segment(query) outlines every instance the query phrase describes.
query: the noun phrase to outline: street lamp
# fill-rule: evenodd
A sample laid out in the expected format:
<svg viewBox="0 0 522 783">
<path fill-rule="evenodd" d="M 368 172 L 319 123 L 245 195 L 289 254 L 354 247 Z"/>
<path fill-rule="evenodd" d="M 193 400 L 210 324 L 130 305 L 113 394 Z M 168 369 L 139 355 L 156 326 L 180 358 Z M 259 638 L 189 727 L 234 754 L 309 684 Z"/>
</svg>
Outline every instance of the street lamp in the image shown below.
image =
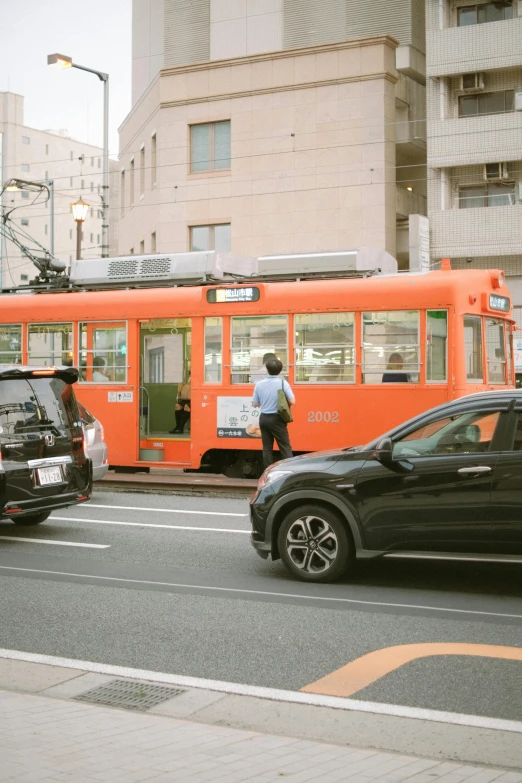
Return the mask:
<svg viewBox="0 0 522 783">
<path fill-rule="evenodd" d="M 104 85 L 104 96 L 103 161 L 102 204 L 102 257 L 109 257 L 109 217 L 108 208 L 109 186 L 109 127 L 108 123 L 109 113 L 109 74 L 95 70 L 73 63 L 72 58 L 58 53 L 47 55 L 47 65 L 58 65 L 63 68 L 76 68 L 97 75 Z"/>
<path fill-rule="evenodd" d="M 82 231 L 83 223 L 87 216 L 90 205 L 80 197 L 78 200 L 70 205 L 72 210 L 74 220 L 76 221 L 77 231 L 76 256 L 77 260 L 81 259 L 81 249 Z"/>
</svg>

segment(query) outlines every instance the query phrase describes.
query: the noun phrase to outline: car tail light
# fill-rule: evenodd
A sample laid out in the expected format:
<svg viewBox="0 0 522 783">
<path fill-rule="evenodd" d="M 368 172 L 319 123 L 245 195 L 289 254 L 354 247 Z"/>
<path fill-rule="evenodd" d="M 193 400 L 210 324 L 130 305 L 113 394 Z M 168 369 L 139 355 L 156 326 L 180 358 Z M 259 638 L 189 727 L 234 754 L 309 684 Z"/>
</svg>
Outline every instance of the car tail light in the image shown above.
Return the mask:
<svg viewBox="0 0 522 783">
<path fill-rule="evenodd" d="M 102 441 L 104 441 L 105 440 L 104 435 L 104 426 L 99 421 L 100 431 L 100 436 Z"/>
</svg>

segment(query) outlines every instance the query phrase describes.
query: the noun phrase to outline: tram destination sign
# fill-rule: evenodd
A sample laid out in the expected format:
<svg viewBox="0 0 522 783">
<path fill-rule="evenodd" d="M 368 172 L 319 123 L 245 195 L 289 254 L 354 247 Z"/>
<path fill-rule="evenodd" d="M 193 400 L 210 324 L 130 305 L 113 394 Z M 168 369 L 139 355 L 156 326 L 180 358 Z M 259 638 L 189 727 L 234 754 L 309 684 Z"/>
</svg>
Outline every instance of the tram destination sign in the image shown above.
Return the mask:
<svg viewBox="0 0 522 783">
<path fill-rule="evenodd" d="M 510 298 L 501 296 L 494 294 L 489 294 L 489 309 L 504 312 L 510 312 Z"/>
<path fill-rule="evenodd" d="M 207 290 L 207 302 L 212 303 L 254 302 L 260 300 L 260 291 L 258 287 L 242 287 L 240 288 L 216 288 Z"/>
</svg>

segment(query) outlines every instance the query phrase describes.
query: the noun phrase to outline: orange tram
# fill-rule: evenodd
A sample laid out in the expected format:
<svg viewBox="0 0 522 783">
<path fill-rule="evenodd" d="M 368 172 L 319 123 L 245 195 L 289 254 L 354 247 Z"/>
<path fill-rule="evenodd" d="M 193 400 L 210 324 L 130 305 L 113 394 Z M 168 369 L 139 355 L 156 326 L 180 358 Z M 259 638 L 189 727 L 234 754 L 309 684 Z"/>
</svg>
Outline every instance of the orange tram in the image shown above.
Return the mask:
<svg viewBox="0 0 522 783">
<path fill-rule="evenodd" d="M 448 263 L 444 269 L 421 274 L 406 273 L 355 278 L 272 280 L 264 278 L 226 279 L 174 285 L 162 278 L 128 288 L 120 279 L 72 285 L 65 291 L 32 291 L 2 294 L 0 314 L 0 363 L 46 364 L 73 364 L 81 369 L 76 395 L 104 425 L 111 466 L 124 470 L 142 470 L 161 466 L 226 473 L 235 476 L 257 476 L 261 469 L 261 447 L 257 410 L 251 407 L 253 384 L 265 374 L 263 358 L 268 352 L 278 356 L 297 398 L 289 436 L 295 453 L 361 444 L 408 418 L 444 401 L 474 392 L 514 386 L 511 302 L 500 270 L 450 270 Z M 190 379 L 190 417 L 181 433 L 173 433 L 178 388 Z M 90 263 L 119 265 L 121 259 L 103 259 Z"/>
</svg>

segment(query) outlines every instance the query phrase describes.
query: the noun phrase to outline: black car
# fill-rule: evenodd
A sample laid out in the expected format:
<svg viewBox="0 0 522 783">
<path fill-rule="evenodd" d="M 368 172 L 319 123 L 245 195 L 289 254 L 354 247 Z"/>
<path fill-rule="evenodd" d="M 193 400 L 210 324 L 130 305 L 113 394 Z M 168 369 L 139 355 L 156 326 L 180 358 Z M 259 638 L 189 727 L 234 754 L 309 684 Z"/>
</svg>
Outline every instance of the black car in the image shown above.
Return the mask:
<svg viewBox="0 0 522 783">
<path fill-rule="evenodd" d="M 252 544 L 262 558 L 281 559 L 292 574 L 306 581 L 321 582 L 336 580 L 350 571 L 355 558 L 399 557 L 468 559 L 522 562 L 522 389 L 476 393 L 441 405 L 398 426 L 365 446 L 310 454 L 277 463 L 266 470 L 251 501 Z"/>
<path fill-rule="evenodd" d="M 9 519 L 20 525 L 36 525 L 46 520 L 53 509 L 66 507 L 89 500 L 92 487 L 92 462 L 85 457 L 82 426 L 73 387 L 78 378 L 78 370 L 70 367 L 35 367 L 16 365 L 0 365 L 0 518 Z"/>
</svg>

